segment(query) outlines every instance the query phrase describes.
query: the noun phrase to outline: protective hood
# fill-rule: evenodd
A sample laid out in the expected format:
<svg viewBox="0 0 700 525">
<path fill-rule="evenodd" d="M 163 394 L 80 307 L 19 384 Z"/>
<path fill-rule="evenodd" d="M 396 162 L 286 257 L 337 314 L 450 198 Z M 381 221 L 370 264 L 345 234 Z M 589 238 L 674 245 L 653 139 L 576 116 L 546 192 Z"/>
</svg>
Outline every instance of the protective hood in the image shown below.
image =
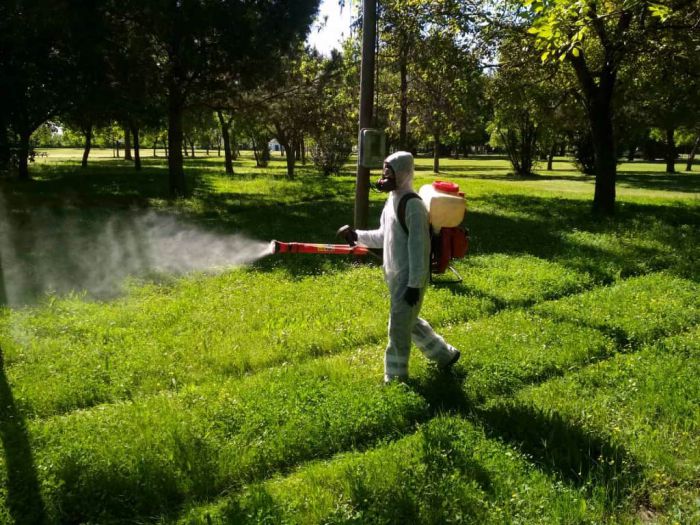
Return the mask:
<svg viewBox="0 0 700 525">
<path fill-rule="evenodd" d="M 403 151 L 399 151 L 394 153 L 386 158 L 385 162 L 391 166 L 395 174 L 397 188 L 393 191 L 401 192 L 412 191 L 413 187 L 414 167 L 414 160 L 411 153 Z"/>
</svg>

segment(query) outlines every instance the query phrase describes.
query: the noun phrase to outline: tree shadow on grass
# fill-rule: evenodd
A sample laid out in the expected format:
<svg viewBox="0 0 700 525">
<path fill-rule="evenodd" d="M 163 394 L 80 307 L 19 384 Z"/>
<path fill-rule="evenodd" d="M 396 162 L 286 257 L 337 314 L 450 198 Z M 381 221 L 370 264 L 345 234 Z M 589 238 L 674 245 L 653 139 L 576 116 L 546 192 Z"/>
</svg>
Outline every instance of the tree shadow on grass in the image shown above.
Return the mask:
<svg viewBox="0 0 700 525">
<path fill-rule="evenodd" d="M 147 207 L 152 198 L 168 198 L 168 180 L 167 170 L 160 168 L 149 168 L 136 173 L 131 169 L 113 165 L 101 166 L 97 169 L 82 172 L 74 166 L 59 166 L 50 166 L 35 174 L 35 179 L 26 182 L 8 181 L 0 181 L 0 190 L 11 205 L 28 209 L 38 206 L 67 207 Z"/>
<path fill-rule="evenodd" d="M 557 475 L 577 487 L 585 487 L 589 490 L 604 489 L 606 506 L 611 509 L 617 506 L 638 487 L 643 477 L 641 469 L 624 447 L 578 426 L 556 412 L 542 410 L 536 407 L 511 401 L 476 411 L 478 420 L 482 422 L 491 436 L 514 444 L 541 468 Z"/>
<path fill-rule="evenodd" d="M 41 524 L 47 522 L 46 510 L 42 499 L 25 421 L 16 406 L 14 398 L 5 373 L 4 358 L 3 352 L 0 347 L 0 434 L 5 456 L 5 464 L 7 472 L 7 503 L 10 514 L 17 524 Z"/>
<path fill-rule="evenodd" d="M 619 185 L 626 187 L 636 188 L 657 191 L 671 191 L 692 193 L 696 194 L 700 192 L 700 174 L 696 173 L 682 173 L 672 174 L 633 172 L 619 172 L 617 175 L 617 181 Z"/>
<path fill-rule="evenodd" d="M 456 174 L 463 173 L 468 173 L 463 178 L 472 178 L 472 172 L 479 173 L 495 171 L 496 172 L 501 172 L 501 176 L 505 176 L 504 172 L 508 172 L 509 166 L 493 166 L 487 165 L 481 166 L 469 165 L 451 164 L 440 168 L 440 173 L 436 174 L 431 170 L 433 170 L 432 166 L 427 166 L 419 165 L 415 167 L 415 171 L 423 176 L 424 172 L 432 173 L 437 178 L 448 175 L 453 178 Z M 495 178 L 499 177 L 499 174 L 495 174 L 491 176 L 487 176 L 487 178 Z"/>
<path fill-rule="evenodd" d="M 473 212 L 468 214 L 466 221 L 472 233 L 472 254 L 504 253 L 509 254 L 527 254 L 555 261 L 578 271 L 588 272 L 599 282 L 609 282 L 616 276 L 636 275 L 645 272 L 667 269 L 687 278 L 698 279 L 697 265 L 694 271 L 692 261 L 697 259 L 697 246 L 700 242 L 700 209 L 683 205 L 668 206 L 622 203 L 615 218 L 601 218 L 590 214 L 589 203 L 578 200 L 556 200 L 524 195 L 492 195 L 487 198 L 488 206 L 508 213 L 502 215 L 497 212 Z M 588 242 L 571 234 L 607 235 L 603 242 Z"/>
<path fill-rule="evenodd" d="M 556 262 L 577 271 L 589 273 L 597 282 L 610 282 L 619 277 L 668 268 L 686 277 L 698 279 L 693 245 L 699 242 L 700 209 L 685 205 L 667 206 L 620 203 L 617 216 L 611 219 L 592 216 L 589 201 L 574 199 L 557 199 L 518 194 L 514 195 L 491 194 L 474 200 L 475 211 L 468 212 L 465 221 L 472 234 L 471 255 L 485 255 L 499 253 L 517 255 L 526 254 Z M 195 199 L 174 206 L 188 219 L 218 234 L 241 233 L 253 239 L 329 243 L 342 242 L 334 236 L 339 225 L 353 222 L 353 204 L 348 197 L 352 180 L 300 176 L 301 186 L 295 186 L 288 195 L 268 195 L 263 190 L 221 193 L 214 188 L 214 177 L 195 170 L 187 175 Z M 87 177 L 74 167 L 47 167 L 45 179 L 26 185 L 8 185 L 10 208 L 36 211 L 38 205 L 72 208 L 77 213 L 109 214 L 116 209 L 141 209 L 149 206 L 152 198 L 167 198 L 167 169 L 151 168 L 140 173 L 108 164 L 95 169 L 95 176 Z M 359 262 L 348 256 L 294 255 L 275 255 L 261 260 L 253 266 L 259 270 L 287 270 L 291 276 L 314 275 L 323 272 L 346 269 Z M 383 203 L 382 199 L 371 199 L 369 208 L 370 228 L 377 226 Z M 603 243 L 571 234 L 575 232 L 607 235 Z M 270 178 L 270 174 L 246 175 L 242 179 Z M 615 243 L 612 236 L 627 235 L 625 242 Z M 89 179 L 91 187 L 80 186 Z"/>
<path fill-rule="evenodd" d="M 628 202 L 619 202 L 614 217 L 599 216 L 591 212 L 591 201 L 579 199 L 561 199 L 519 194 L 490 194 L 479 198 L 476 202 L 485 202 L 491 208 L 529 217 L 534 220 L 546 221 L 556 228 L 572 227 L 594 231 L 630 226 L 634 223 L 647 217 L 653 217 L 672 224 L 680 224 L 700 221 L 700 208 L 688 206 L 683 202 L 662 205 Z"/>
<path fill-rule="evenodd" d="M 467 388 L 469 377 L 464 369 L 457 369 L 447 375 L 434 373 L 419 381 L 413 383 L 414 388 L 429 402 L 432 414 L 450 413 L 464 416 L 475 423 L 483 425 L 489 437 L 505 441 L 515 446 L 540 468 L 578 488 L 585 488 L 589 493 L 600 488 L 604 489 L 606 506 L 612 510 L 634 491 L 642 479 L 641 469 L 633 458 L 622 446 L 582 428 L 554 411 L 549 411 L 499 395 L 490 402 L 484 402 L 488 394 L 478 400 Z M 557 375 L 562 375 L 560 371 L 545 371 L 535 377 L 524 378 L 520 385 L 512 389 L 511 394 L 523 387 L 541 383 Z"/>
<path fill-rule="evenodd" d="M 591 216 L 590 203 L 578 200 L 558 200 L 519 195 L 490 195 L 487 201 L 496 210 L 503 209 L 507 214 L 477 211 L 468 213 L 465 221 L 472 234 L 471 255 L 486 255 L 496 253 L 515 255 L 529 255 L 555 262 L 579 272 L 589 273 L 598 283 L 609 283 L 619 276 L 637 275 L 649 271 L 669 269 L 687 277 L 690 272 L 696 225 L 700 223 L 700 210 L 682 206 L 658 206 L 625 204 L 616 218 L 610 219 Z M 223 207 L 217 217 L 219 224 L 232 231 L 242 231 L 261 239 L 326 243 L 341 242 L 334 236 L 338 225 L 350 222 L 353 212 L 351 203 L 333 199 L 303 202 L 285 206 L 265 200 L 252 199 L 236 201 L 235 209 Z M 262 270 L 288 268 L 292 275 L 310 275 L 332 268 L 348 268 L 352 263 L 352 259 L 340 256 L 293 255 L 285 256 L 278 255 L 261 260 L 255 267 Z M 604 243 L 588 244 L 572 235 L 576 232 L 595 235 L 605 234 L 609 237 Z M 370 201 L 370 228 L 376 227 L 383 202 Z M 618 235 L 629 235 L 625 242 L 612 241 Z M 637 237 L 642 242 L 635 244 Z"/>
<path fill-rule="evenodd" d="M 0 248 L 0 310 L 3 307 L 8 305 L 8 299 L 7 290 L 5 282 L 5 273 L 3 265 L 3 258 L 2 249 Z M 2 230 L 4 226 L 0 225 L 0 247 L 2 246 Z"/>
</svg>

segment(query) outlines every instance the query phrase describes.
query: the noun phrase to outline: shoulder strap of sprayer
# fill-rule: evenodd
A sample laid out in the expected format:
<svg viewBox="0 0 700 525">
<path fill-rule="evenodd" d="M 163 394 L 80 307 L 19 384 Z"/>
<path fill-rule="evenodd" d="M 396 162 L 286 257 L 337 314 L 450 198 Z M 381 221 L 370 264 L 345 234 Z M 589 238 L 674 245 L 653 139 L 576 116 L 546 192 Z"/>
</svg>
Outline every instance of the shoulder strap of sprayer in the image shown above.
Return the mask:
<svg viewBox="0 0 700 525">
<path fill-rule="evenodd" d="M 397 213 L 400 224 L 404 232 L 408 235 L 408 229 L 406 223 L 406 206 L 408 201 L 414 198 L 422 199 L 417 193 L 411 192 L 402 196 L 399 202 L 397 209 Z"/>
</svg>

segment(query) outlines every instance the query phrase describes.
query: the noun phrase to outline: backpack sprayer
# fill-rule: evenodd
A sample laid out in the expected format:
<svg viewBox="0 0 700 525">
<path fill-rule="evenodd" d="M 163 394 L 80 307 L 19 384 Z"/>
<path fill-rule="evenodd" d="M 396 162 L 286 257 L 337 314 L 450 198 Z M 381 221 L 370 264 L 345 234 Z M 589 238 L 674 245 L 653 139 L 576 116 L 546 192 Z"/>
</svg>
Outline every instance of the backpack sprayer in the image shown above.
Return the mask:
<svg viewBox="0 0 700 525">
<path fill-rule="evenodd" d="M 399 201 L 397 213 L 402 229 L 408 234 L 405 218 L 405 210 L 408 199 L 417 198 L 423 201 L 429 211 L 431 251 L 431 282 L 433 274 L 442 274 L 449 268 L 461 282 L 461 277 L 449 263 L 453 259 L 459 259 L 467 254 L 469 247 L 469 231 L 461 225 L 465 211 L 465 200 L 464 195 L 456 184 L 443 181 L 437 181 L 432 184 L 422 186 L 418 194 L 409 192 Z M 324 244 L 293 242 L 284 242 L 273 240 L 270 246 L 270 253 L 336 254 L 341 255 L 371 256 L 380 261 L 383 259 L 364 245 Z"/>
</svg>

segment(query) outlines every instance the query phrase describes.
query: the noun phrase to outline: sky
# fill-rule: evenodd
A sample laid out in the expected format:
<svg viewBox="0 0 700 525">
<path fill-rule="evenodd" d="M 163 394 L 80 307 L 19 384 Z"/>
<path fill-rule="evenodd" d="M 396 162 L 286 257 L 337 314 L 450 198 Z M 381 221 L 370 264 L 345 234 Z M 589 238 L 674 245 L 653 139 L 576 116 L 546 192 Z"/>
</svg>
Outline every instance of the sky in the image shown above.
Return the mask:
<svg viewBox="0 0 700 525">
<path fill-rule="evenodd" d="M 345 5 L 341 11 L 338 0 L 322 0 L 319 9 L 319 14 L 315 23 L 312 27 L 307 41 L 310 45 L 315 46 L 319 51 L 325 55 L 329 55 L 333 48 L 340 49 L 340 42 L 349 35 L 349 27 L 352 20 L 351 14 L 356 7 L 359 0 L 345 0 Z M 327 21 L 324 27 L 319 32 L 319 25 L 322 24 L 324 16 L 328 17 Z"/>
</svg>

